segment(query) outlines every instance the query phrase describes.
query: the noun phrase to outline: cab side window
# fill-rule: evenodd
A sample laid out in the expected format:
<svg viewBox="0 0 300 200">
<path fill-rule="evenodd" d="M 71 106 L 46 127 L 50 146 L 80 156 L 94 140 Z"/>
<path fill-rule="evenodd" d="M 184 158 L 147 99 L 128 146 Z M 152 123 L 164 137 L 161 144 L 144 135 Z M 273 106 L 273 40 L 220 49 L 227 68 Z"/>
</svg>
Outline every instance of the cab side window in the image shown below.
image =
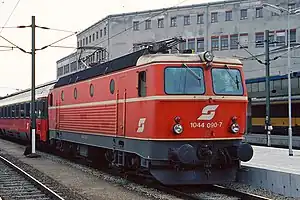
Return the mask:
<svg viewBox="0 0 300 200">
<path fill-rule="evenodd" d="M 138 73 L 138 96 L 141 97 L 145 97 L 146 95 L 146 71 L 142 71 Z"/>
</svg>

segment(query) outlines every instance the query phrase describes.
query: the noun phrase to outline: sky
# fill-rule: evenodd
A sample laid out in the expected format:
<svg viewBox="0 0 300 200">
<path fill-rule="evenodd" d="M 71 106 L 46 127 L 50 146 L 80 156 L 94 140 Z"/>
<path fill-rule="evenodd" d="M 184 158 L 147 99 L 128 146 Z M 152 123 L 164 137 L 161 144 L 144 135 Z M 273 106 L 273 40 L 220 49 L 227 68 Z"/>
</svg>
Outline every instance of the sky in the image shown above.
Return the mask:
<svg viewBox="0 0 300 200">
<path fill-rule="evenodd" d="M 168 7 L 212 2 L 208 0 L 151 0 L 146 1 L 128 0 L 112 0 L 108 1 L 90 0 L 86 0 L 82 1 L 78 0 L 0 0 L 0 27 L 15 27 L 21 25 L 31 25 L 31 16 L 35 16 L 36 20 L 36 25 L 50 27 L 48 28 L 66 30 L 72 32 L 67 32 L 51 30 L 36 29 L 36 48 L 40 48 L 67 36 L 77 31 L 81 31 L 108 15 L 113 14 Z M 25 89 L 31 87 L 31 55 L 24 53 L 17 49 L 0 48 L 0 97 L 9 93 L 17 92 L 16 89 Z M 36 52 L 36 85 L 51 81 L 56 79 L 56 61 L 65 56 L 75 51 L 75 49 L 69 48 L 58 48 L 51 47 Z M 0 35 L 27 51 L 31 51 L 31 28 L 22 29 L 12 28 L 0 28 Z M 61 46 L 76 47 L 76 35 L 74 35 L 56 44 Z M 0 46 L 13 46 L 1 38 L 0 37 Z M 4 24 L 8 20 L 7 25 Z M 17 7 L 13 10 L 17 4 Z"/>
</svg>

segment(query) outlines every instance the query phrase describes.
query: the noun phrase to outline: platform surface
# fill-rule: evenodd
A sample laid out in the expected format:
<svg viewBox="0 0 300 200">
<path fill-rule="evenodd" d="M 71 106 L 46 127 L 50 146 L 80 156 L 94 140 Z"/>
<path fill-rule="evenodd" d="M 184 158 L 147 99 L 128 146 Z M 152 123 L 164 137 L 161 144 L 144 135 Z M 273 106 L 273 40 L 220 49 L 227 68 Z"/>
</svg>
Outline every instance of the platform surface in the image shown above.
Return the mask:
<svg viewBox="0 0 300 200">
<path fill-rule="evenodd" d="M 282 148 L 267 147 L 257 146 L 253 146 L 254 152 L 253 158 L 248 162 L 242 162 L 242 169 L 243 170 L 239 171 L 237 181 L 241 183 L 245 183 L 257 187 L 263 188 L 270 191 L 283 195 L 287 197 L 293 197 L 300 200 L 300 150 L 293 150 L 293 156 L 289 156 L 289 150 Z"/>
<path fill-rule="evenodd" d="M 293 156 L 289 156 L 289 150 L 287 149 L 281 148 L 267 147 L 257 146 L 253 146 L 254 154 L 252 159 L 248 162 L 242 162 L 242 166 L 254 167 L 277 171 L 289 173 L 296 174 L 300 175 L 300 150 L 293 150 Z"/>
</svg>

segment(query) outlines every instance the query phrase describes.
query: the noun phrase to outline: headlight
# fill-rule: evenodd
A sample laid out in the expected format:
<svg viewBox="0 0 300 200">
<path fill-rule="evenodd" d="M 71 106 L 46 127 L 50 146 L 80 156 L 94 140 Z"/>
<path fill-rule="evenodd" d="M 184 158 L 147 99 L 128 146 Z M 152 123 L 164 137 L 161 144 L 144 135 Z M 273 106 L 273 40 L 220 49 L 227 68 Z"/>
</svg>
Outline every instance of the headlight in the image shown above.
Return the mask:
<svg viewBox="0 0 300 200">
<path fill-rule="evenodd" d="M 183 131 L 183 126 L 181 124 L 177 124 L 173 126 L 173 130 L 175 134 L 181 134 Z"/>
<path fill-rule="evenodd" d="M 239 132 L 239 125 L 235 123 L 231 125 L 231 131 L 236 134 L 237 133 Z"/>
<path fill-rule="evenodd" d="M 208 62 L 212 62 L 213 61 L 213 57 L 214 57 L 212 53 L 208 51 L 204 53 L 204 59 Z"/>
</svg>

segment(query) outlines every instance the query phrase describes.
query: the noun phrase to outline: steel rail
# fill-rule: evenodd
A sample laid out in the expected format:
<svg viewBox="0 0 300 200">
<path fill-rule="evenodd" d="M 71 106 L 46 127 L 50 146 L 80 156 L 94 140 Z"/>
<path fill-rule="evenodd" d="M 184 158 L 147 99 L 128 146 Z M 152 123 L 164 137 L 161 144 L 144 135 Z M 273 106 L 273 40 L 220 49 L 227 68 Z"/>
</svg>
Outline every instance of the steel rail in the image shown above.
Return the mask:
<svg viewBox="0 0 300 200">
<path fill-rule="evenodd" d="M 22 175 L 22 176 L 30 181 L 40 189 L 45 192 L 51 197 L 60 200 L 64 200 L 64 198 L 60 196 L 52 190 L 35 178 L 26 172 L 22 169 L 11 162 L 2 156 L 0 156 L 0 161 L 12 168 L 17 172 Z M 1 197 L 0 199 L 1 200 Z"/>
</svg>

